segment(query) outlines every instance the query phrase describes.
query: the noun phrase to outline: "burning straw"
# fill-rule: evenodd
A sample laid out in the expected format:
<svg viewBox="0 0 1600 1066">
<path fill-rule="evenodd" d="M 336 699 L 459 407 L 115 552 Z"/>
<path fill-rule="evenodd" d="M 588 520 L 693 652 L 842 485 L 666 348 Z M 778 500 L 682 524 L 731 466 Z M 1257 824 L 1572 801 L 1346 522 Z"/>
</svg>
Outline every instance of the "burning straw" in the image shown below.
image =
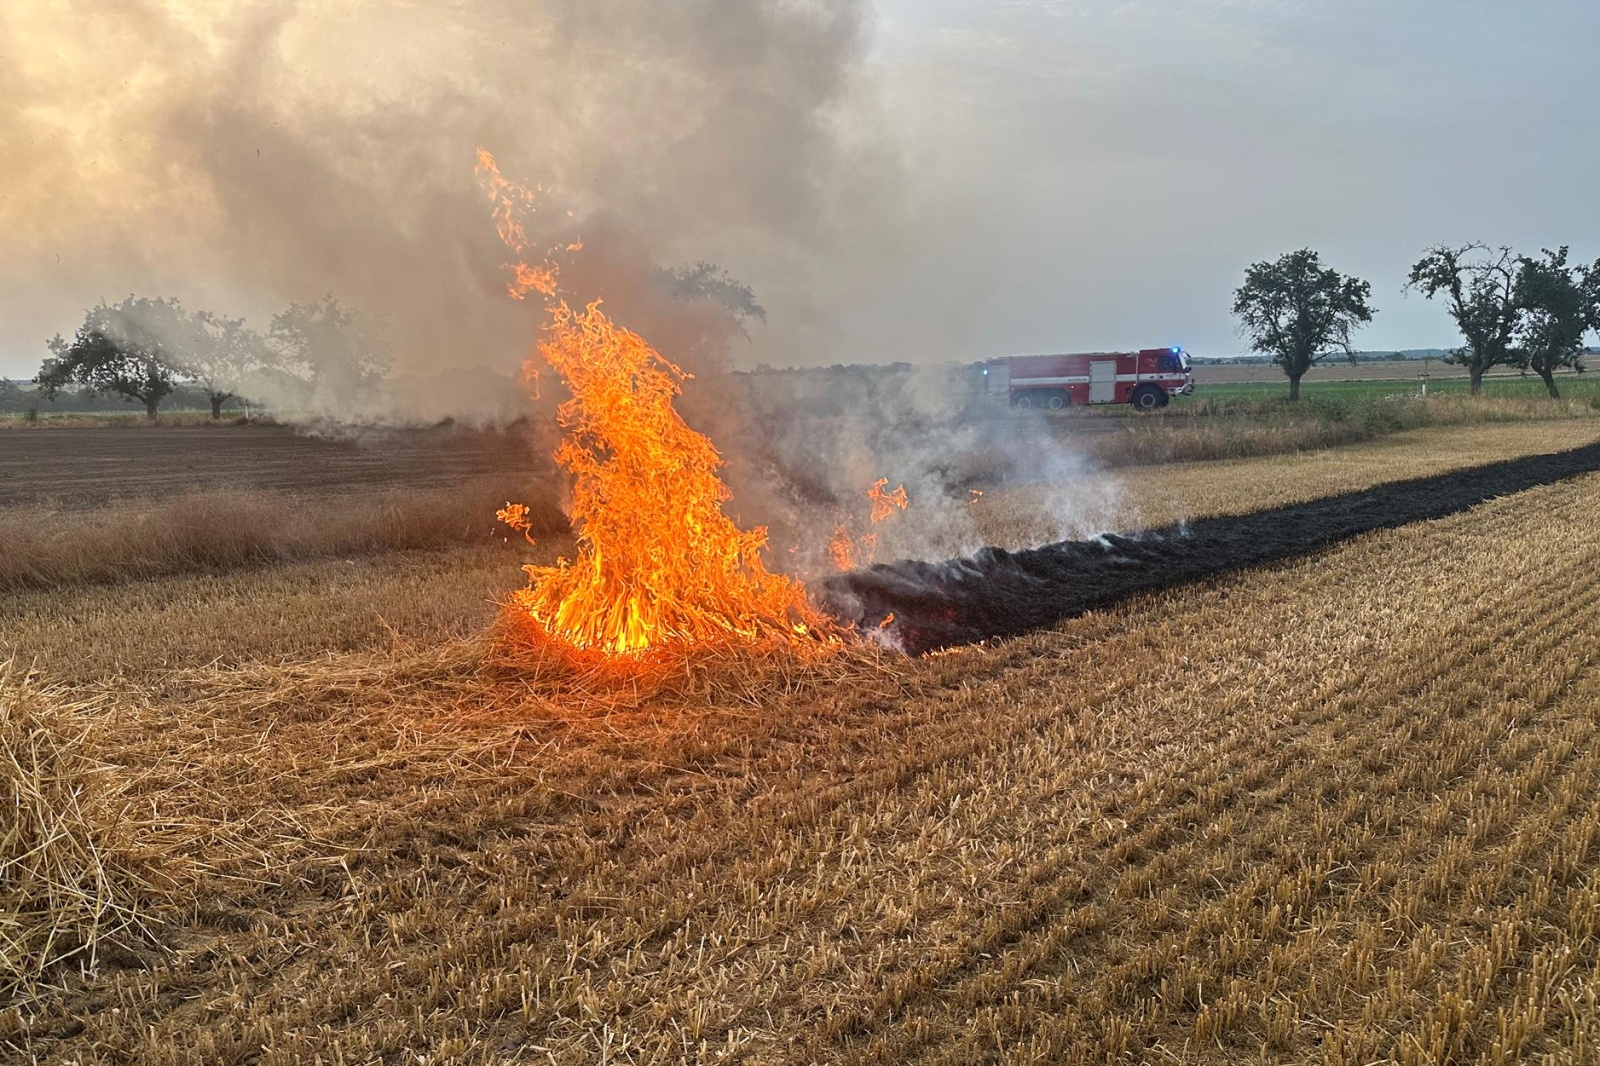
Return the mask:
<svg viewBox="0 0 1600 1066">
<path fill-rule="evenodd" d="M 6 821 L 0 824 L 0 1001 L 28 994 L 58 968 L 69 961 L 94 970 L 107 948 L 149 939 L 147 920 L 138 901 L 149 885 L 127 845 L 127 830 L 115 811 L 116 789 L 107 770 L 81 753 L 85 729 L 72 721 L 85 707 L 62 702 L 57 693 L 40 690 L 10 661 L 0 665 L 0 790 Z"/>
<path fill-rule="evenodd" d="M 612 322 L 594 301 L 575 310 L 560 287 L 555 257 L 581 249 L 575 242 L 547 253 L 535 266 L 522 219 L 533 212 L 534 193 L 502 177 L 489 153 L 480 151 L 478 169 L 501 237 L 517 260 L 508 293 L 519 301 L 535 294 L 544 300 L 547 317 L 527 377 L 537 378 L 540 362 L 558 372 L 571 394 L 558 413 L 566 433 L 554 457 L 573 477 L 572 514 L 577 558 L 550 566 L 526 566 L 530 584 L 514 594 L 508 610 L 525 645 L 545 644 L 578 665 L 627 673 L 709 649 L 785 649 L 819 655 L 839 645 L 833 624 L 808 602 L 800 582 L 767 569 L 762 558 L 768 536 L 764 528 L 740 529 L 721 509 L 731 495 L 719 473 L 724 462 L 709 439 L 686 423 L 673 405 L 688 375 L 639 335 Z M 515 526 L 521 509 L 509 503 L 499 516 Z"/>
</svg>

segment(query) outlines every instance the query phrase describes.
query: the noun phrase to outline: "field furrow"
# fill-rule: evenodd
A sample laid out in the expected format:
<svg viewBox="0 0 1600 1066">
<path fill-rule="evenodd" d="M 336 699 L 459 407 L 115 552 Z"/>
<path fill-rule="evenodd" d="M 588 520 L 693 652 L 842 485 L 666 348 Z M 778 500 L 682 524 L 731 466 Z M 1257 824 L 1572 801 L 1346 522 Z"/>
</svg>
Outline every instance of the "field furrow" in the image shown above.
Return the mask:
<svg viewBox="0 0 1600 1066">
<path fill-rule="evenodd" d="M 111 970 L 78 994 L 46 999 L 8 1038 L 43 1061 L 213 1063 L 436 1061 L 1083 1063 L 1094 1061 L 1579 1062 L 1596 1046 L 1600 824 L 1600 590 L 1599 477 L 1589 476 L 1509 496 L 1445 519 L 1367 535 L 1327 553 L 1128 602 L 1007 644 L 873 666 L 837 687 L 797 678 L 783 698 L 692 712 L 643 707 L 626 720 L 562 719 L 527 685 L 524 718 L 488 715 L 494 687 L 522 683 L 481 673 L 469 653 L 175 674 L 142 689 L 107 681 L 98 751 L 146 769 L 140 799 L 171 811 L 172 840 L 188 831 L 205 897 L 149 967 Z M 215 820 L 185 828 L 182 812 L 207 810 Z"/>
</svg>

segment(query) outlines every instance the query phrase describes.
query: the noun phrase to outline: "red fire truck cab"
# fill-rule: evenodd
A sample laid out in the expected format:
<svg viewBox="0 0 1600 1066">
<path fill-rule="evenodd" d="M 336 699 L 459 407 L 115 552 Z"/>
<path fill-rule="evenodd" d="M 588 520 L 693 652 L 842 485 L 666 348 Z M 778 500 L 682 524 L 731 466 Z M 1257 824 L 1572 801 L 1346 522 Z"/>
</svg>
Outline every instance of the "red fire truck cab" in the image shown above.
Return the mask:
<svg viewBox="0 0 1600 1066">
<path fill-rule="evenodd" d="M 1190 358 L 1180 347 L 1144 349 L 1136 352 L 1086 353 L 1010 357 L 987 360 L 983 370 L 988 395 L 1007 397 L 1012 407 L 1060 409 L 1070 405 L 1128 403 L 1146 411 L 1166 406 L 1171 395 L 1190 394 L 1194 387 Z"/>
</svg>

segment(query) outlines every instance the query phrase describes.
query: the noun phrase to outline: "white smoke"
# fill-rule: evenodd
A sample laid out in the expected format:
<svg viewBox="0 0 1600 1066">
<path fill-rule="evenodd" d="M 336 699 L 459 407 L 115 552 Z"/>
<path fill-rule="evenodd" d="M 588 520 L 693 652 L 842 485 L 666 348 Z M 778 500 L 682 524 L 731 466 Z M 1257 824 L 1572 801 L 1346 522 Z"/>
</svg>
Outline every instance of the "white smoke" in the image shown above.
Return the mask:
<svg viewBox="0 0 1600 1066">
<path fill-rule="evenodd" d="M 1002 399 L 986 398 L 975 368 L 955 365 L 920 367 L 904 365 L 892 368 L 850 367 L 751 375 L 735 403 L 739 416 L 723 415 L 713 438 L 732 442 L 728 480 L 734 492 L 733 508 L 743 519 L 771 525 L 777 545 L 789 545 L 800 572 L 823 573 L 831 566 L 821 533 L 842 522 L 857 542 L 863 534 L 876 533 L 875 561 L 909 558 L 933 560 L 968 554 L 987 544 L 1017 548 L 1085 537 L 1117 527 L 1123 499 L 1118 479 L 1099 469 L 1072 432 L 1080 418 L 1012 411 Z M 909 505 L 877 524 L 870 523 L 867 490 L 882 477 L 890 490 L 904 485 Z"/>
</svg>

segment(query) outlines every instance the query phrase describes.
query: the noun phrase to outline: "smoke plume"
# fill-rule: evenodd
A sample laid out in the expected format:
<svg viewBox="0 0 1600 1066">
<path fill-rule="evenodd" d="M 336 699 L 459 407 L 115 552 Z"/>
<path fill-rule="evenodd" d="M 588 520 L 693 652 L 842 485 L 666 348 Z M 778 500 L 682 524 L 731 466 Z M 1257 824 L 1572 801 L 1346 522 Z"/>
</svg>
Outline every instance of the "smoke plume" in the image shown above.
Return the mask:
<svg viewBox="0 0 1600 1066">
<path fill-rule="evenodd" d="M 529 349 L 536 310 L 505 299 L 501 249 L 471 171 L 476 147 L 490 147 L 510 174 L 545 186 L 555 217 L 581 232 L 589 249 L 582 298 L 603 297 L 624 322 L 639 279 L 651 266 L 713 259 L 758 291 L 770 321 L 752 335 L 751 359 L 804 363 L 829 340 L 830 301 L 874 268 L 856 249 L 874 247 L 891 227 L 899 167 L 872 131 L 862 69 L 869 28 L 863 0 L 533 0 L 467 0 L 454 4 L 79 0 L 47 5 L 0 2 L 0 148 L 7 196 L 0 200 L 0 324 L 13 366 L 41 355 L 16 348 L 17 338 L 71 330 L 89 304 L 129 294 L 180 296 L 188 306 L 247 316 L 261 330 L 274 310 L 330 295 L 382 323 L 395 357 L 394 417 L 423 418 L 504 411 L 504 387 Z"/>
<path fill-rule="evenodd" d="M 0 151 L 8 196 L 0 200 L 0 358 L 28 374 L 52 332 L 70 333 L 90 304 L 130 294 L 179 297 L 189 309 L 243 316 L 263 332 L 275 311 L 334 298 L 383 341 L 393 371 L 383 390 L 358 397 L 268 373 L 238 391 L 316 421 L 413 423 L 449 417 L 505 424 L 532 409 L 545 456 L 561 384 L 545 379 L 530 402 L 518 372 L 543 317 L 539 306 L 506 298 L 507 258 L 472 170 L 478 147 L 490 149 L 508 178 L 542 187 L 529 234 L 552 248 L 581 240 L 583 249 L 561 263 L 561 282 L 573 303 L 602 298 L 608 313 L 693 373 L 680 408 L 728 456 L 733 516 L 771 526 L 779 562 L 803 570 L 827 569 L 820 545 L 835 523 L 864 528 L 864 491 L 880 476 L 907 487 L 912 509 L 881 528 L 876 557 L 937 557 L 995 543 L 970 490 L 1014 469 L 1049 486 L 1038 539 L 1059 539 L 1104 529 L 1110 498 L 1084 494 L 1083 470 L 1068 445 L 1024 442 L 1013 426 L 973 417 L 973 383 L 952 367 L 875 375 L 725 375 L 730 366 L 882 362 L 923 346 L 929 329 L 949 334 L 951 300 L 922 299 L 895 352 L 835 350 L 839 324 L 908 257 L 915 189 L 874 109 L 867 0 L 465 0 L 449 5 L 319 0 L 72 0 L 47 6 L 0 0 Z M 739 323 L 720 307 L 674 301 L 659 283 L 661 267 L 712 261 L 755 292 L 766 318 Z M 3 350 L 32 335 L 40 351 Z"/>
<path fill-rule="evenodd" d="M 1115 526 L 1122 498 L 1116 481 L 1099 473 L 1072 437 L 1081 421 L 1011 411 L 1002 398 L 988 398 L 974 365 L 897 366 L 854 366 L 738 375 L 735 387 L 710 391 L 722 407 L 714 411 L 697 392 L 685 397 L 690 418 L 715 426 L 712 438 L 729 442 L 727 477 L 740 518 L 769 525 L 781 552 L 793 548 L 794 562 L 803 573 L 827 572 L 831 565 L 818 531 L 841 525 L 856 536 L 873 535 L 872 558 L 858 552 L 854 562 L 939 558 L 970 553 L 986 545 L 1024 546 L 1092 535 Z M 907 490 L 908 508 L 871 525 L 866 491 L 879 477 Z M 997 514 L 989 497 L 1000 486 L 1015 502 L 1025 502 L 1025 514 Z"/>
</svg>

